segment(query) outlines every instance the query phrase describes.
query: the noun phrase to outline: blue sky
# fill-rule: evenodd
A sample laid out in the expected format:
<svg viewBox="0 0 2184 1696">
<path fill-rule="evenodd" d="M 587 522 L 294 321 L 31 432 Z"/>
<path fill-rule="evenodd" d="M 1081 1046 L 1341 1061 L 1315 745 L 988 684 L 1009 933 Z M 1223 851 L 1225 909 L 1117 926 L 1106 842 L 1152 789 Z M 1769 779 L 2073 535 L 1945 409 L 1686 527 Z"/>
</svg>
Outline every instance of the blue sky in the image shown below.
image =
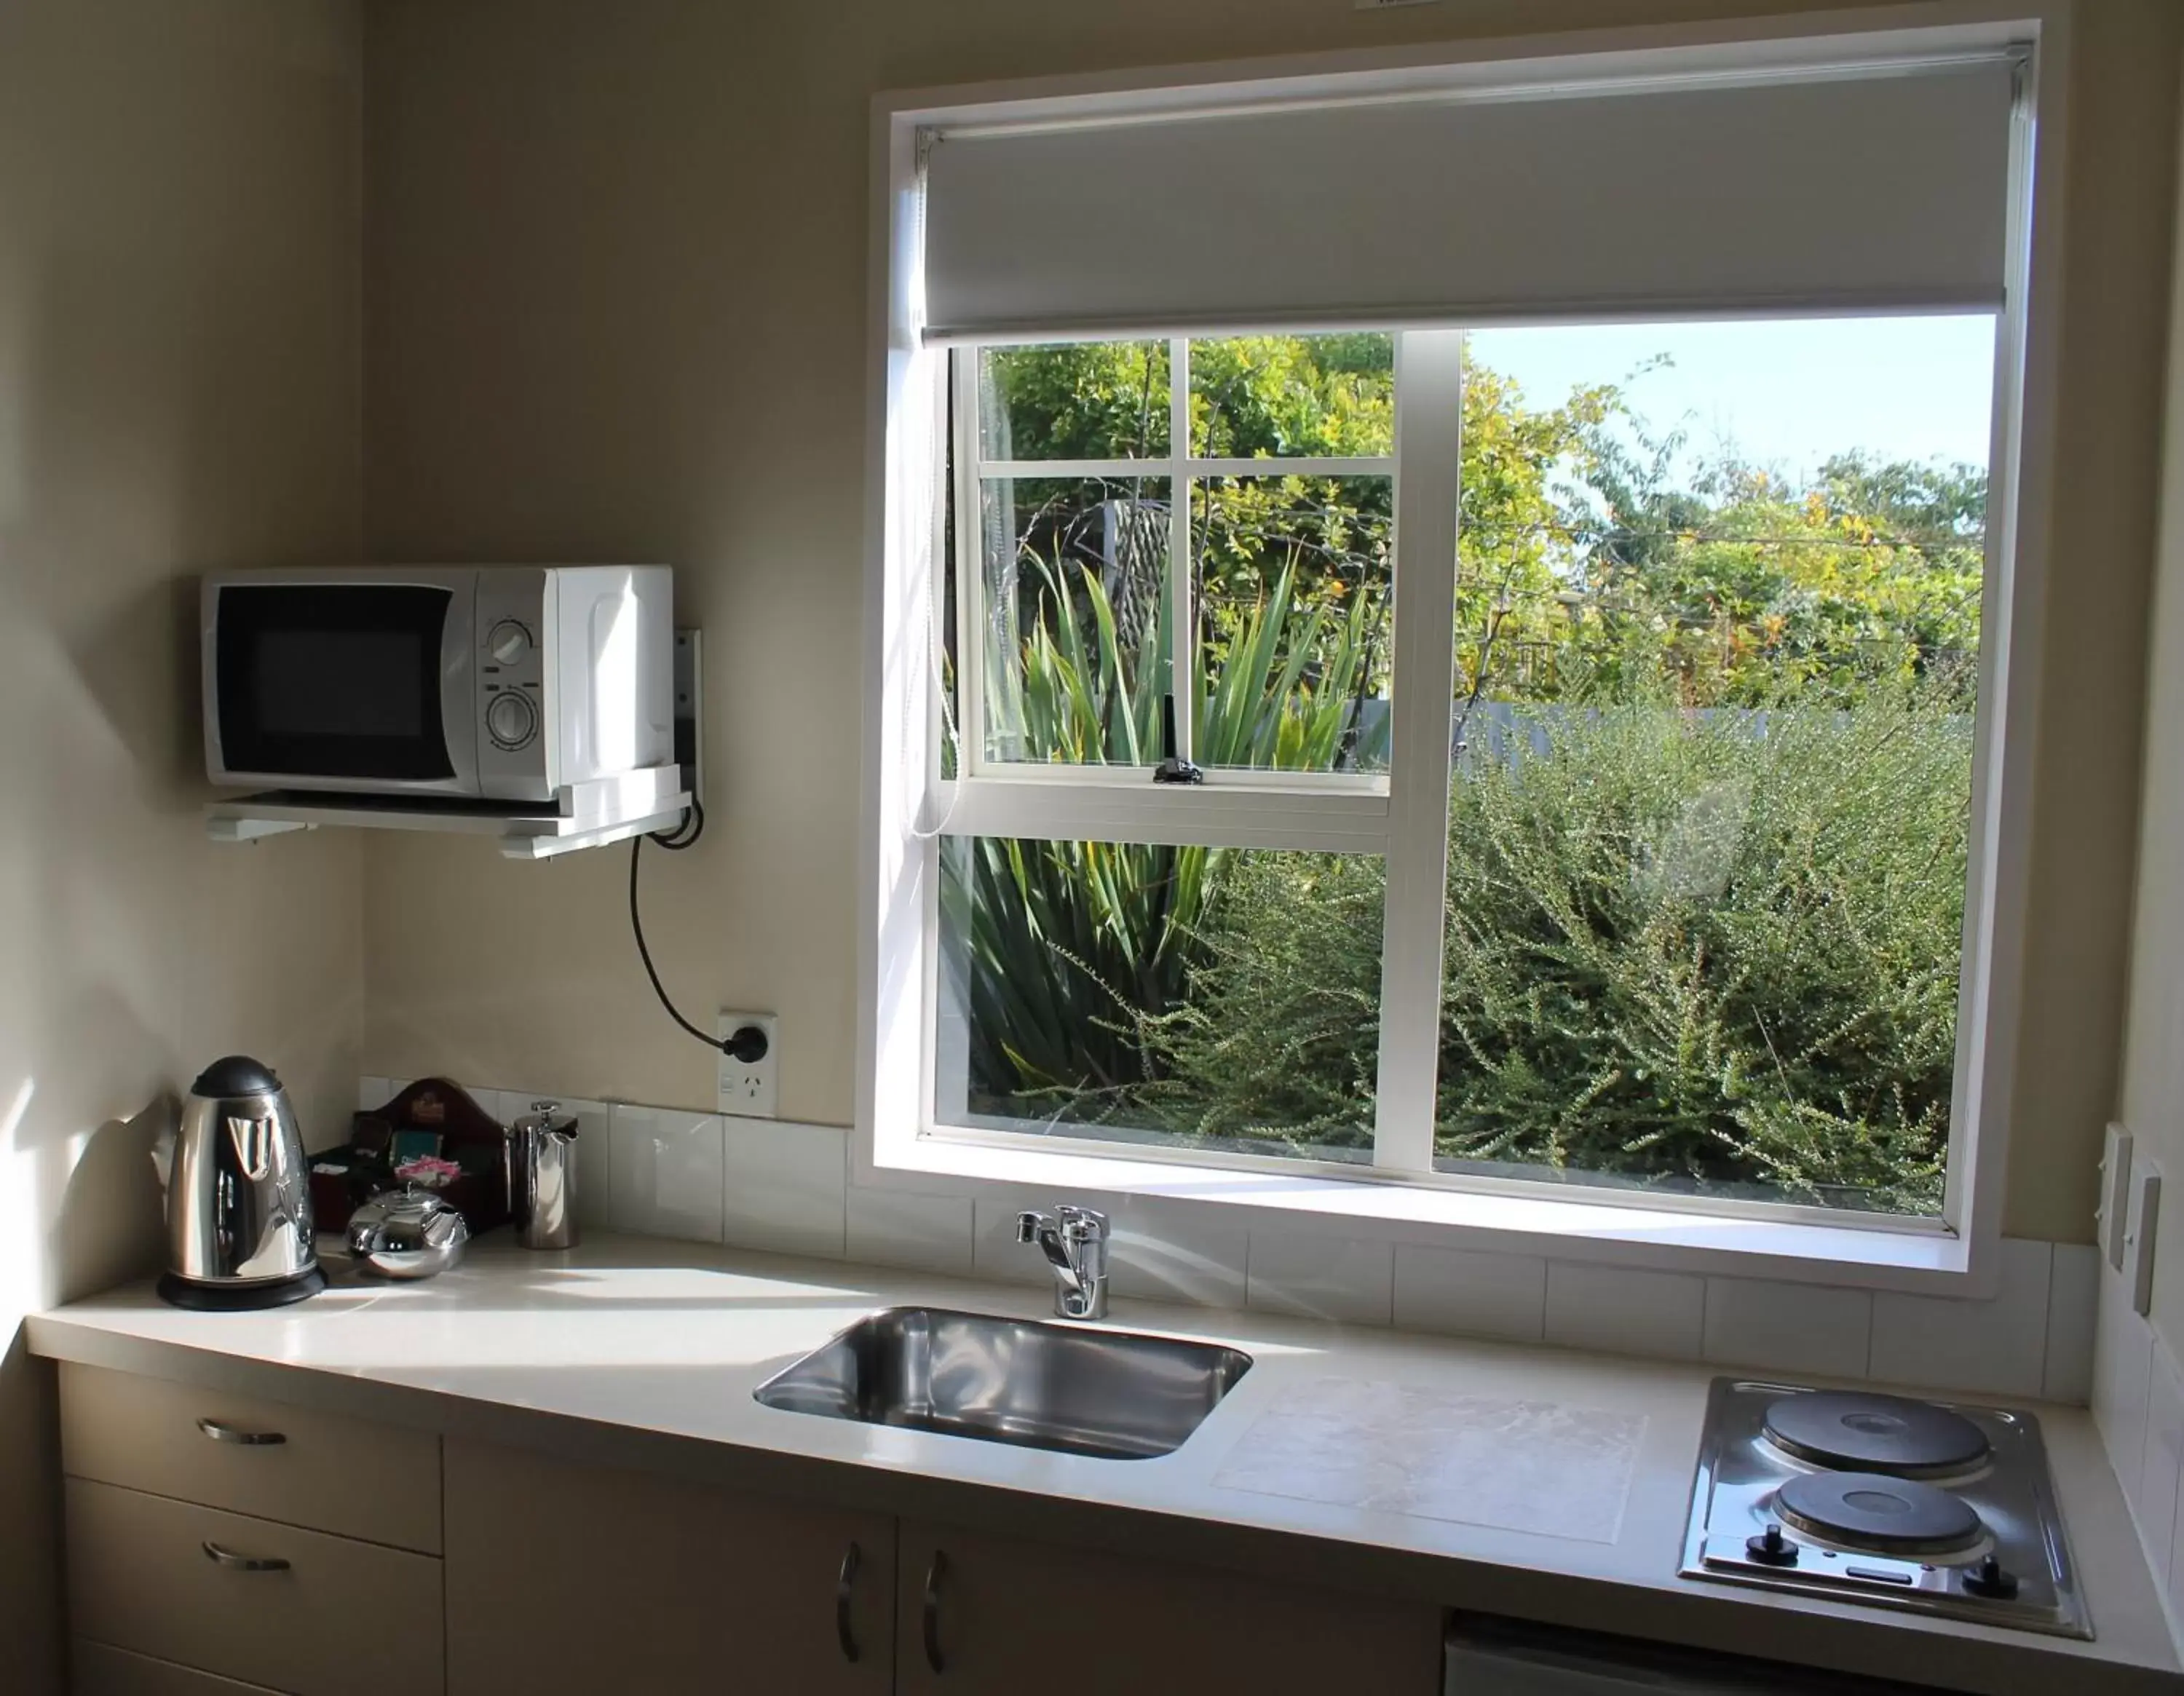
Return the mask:
<svg viewBox="0 0 2184 1696">
<path fill-rule="evenodd" d="M 1886 458 L 1986 464 L 1996 320 L 1980 315 L 1480 330 L 1470 336 L 1471 358 L 1518 380 L 1533 407 L 1556 404 L 1577 384 L 1624 381 L 1646 359 L 1666 353 L 1672 362 L 1628 382 L 1628 398 L 1656 436 L 1680 422 L 1688 430 L 1691 450 L 1706 457 L 1723 442 L 1735 442 L 1743 456 L 1802 479 L 1831 453 L 1859 446 Z"/>
</svg>

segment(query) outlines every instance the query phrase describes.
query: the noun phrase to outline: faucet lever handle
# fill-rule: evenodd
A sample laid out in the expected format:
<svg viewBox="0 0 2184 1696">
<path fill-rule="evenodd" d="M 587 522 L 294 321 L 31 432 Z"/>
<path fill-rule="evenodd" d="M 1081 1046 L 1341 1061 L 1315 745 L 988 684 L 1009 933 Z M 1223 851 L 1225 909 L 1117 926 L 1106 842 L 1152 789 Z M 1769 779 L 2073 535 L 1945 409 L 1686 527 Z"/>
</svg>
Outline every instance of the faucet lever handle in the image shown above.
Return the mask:
<svg viewBox="0 0 2184 1696">
<path fill-rule="evenodd" d="M 1108 1216 L 1096 1210 L 1072 1206 L 1064 1206 L 1058 1209 L 1063 1234 L 1067 1240 L 1073 1242 L 1103 1241 L 1108 1237 L 1110 1228 Z"/>
</svg>

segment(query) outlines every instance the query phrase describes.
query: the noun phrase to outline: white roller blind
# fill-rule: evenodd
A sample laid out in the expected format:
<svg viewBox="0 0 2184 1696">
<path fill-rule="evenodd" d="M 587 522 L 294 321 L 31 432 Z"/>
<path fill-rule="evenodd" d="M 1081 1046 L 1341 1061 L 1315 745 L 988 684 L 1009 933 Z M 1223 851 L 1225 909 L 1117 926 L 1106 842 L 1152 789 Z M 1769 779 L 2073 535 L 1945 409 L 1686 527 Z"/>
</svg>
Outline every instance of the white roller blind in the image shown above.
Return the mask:
<svg viewBox="0 0 2184 1696">
<path fill-rule="evenodd" d="M 1039 127 L 943 130 L 928 155 L 925 254 L 927 335 L 936 341 L 1111 330 L 1181 331 L 1269 325 L 1471 322 L 1540 314 L 1703 315 L 1730 313 L 1997 308 L 2003 297 L 2014 81 L 2010 60 L 2001 53 L 1974 59 L 1762 81 L 1654 81 L 1634 89 L 1334 104 Z"/>
</svg>

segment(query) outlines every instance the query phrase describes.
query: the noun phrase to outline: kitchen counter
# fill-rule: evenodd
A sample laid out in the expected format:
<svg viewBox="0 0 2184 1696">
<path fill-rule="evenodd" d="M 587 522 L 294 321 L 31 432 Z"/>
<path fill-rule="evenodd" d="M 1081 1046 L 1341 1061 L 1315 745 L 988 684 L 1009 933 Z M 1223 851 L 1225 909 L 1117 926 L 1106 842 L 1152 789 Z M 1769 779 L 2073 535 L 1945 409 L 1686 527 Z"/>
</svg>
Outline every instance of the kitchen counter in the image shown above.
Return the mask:
<svg viewBox="0 0 2184 1696">
<path fill-rule="evenodd" d="M 1045 1317 L 1045 1290 L 629 1237 L 601 1237 L 566 1254 L 532 1254 L 488 1237 L 457 1271 L 419 1284 L 386 1284 L 342 1270 L 327 1293 L 297 1306 L 236 1315 L 182 1313 L 136 1284 L 31 1319 L 29 1345 L 39 1355 L 289 1401 L 456 1436 L 528 1445 L 566 1456 L 1002 1532 L 1265 1574 L 1980 1693 L 2184 1696 L 2159 1600 L 2089 1415 L 2080 1408 L 2039 1407 L 2057 1487 L 2098 1638 L 2091 1643 L 1680 1579 L 1676 1574 L 1706 1393 L 1715 1369 L 1116 1300 L 1112 1326 L 1221 1340 L 1249 1351 L 1255 1365 L 1180 1450 L 1156 1460 L 1117 1460 L 1068 1455 L 766 1409 L 751 1393 L 766 1379 L 874 1307 L 916 1304 Z M 1363 1499 L 1342 1477 L 1374 1471 L 1328 1464 L 1362 1447 L 1409 1442 L 1397 1427 L 1470 1397 L 1521 1401 L 1596 1446 L 1613 1432 L 1617 1459 L 1540 1472 L 1536 1511 L 1503 1489 L 1473 1524 L 1445 1491 Z"/>
</svg>

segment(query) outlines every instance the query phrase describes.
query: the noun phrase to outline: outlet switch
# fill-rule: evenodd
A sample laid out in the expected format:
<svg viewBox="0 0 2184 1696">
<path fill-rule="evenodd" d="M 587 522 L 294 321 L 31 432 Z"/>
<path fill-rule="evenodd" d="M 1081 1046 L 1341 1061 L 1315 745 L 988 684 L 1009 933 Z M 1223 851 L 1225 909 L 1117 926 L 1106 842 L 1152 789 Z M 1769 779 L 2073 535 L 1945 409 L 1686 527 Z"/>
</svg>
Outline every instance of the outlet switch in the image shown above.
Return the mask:
<svg viewBox="0 0 2184 1696">
<path fill-rule="evenodd" d="M 720 1041 L 725 1043 L 746 1029 L 756 1029 L 764 1037 L 763 1052 L 746 1059 L 724 1050 L 720 1055 L 718 1108 L 722 1113 L 748 1117 L 773 1118 L 777 1115 L 778 1058 L 776 1015 L 722 1010 L 718 1015 L 716 1029 Z"/>
</svg>

